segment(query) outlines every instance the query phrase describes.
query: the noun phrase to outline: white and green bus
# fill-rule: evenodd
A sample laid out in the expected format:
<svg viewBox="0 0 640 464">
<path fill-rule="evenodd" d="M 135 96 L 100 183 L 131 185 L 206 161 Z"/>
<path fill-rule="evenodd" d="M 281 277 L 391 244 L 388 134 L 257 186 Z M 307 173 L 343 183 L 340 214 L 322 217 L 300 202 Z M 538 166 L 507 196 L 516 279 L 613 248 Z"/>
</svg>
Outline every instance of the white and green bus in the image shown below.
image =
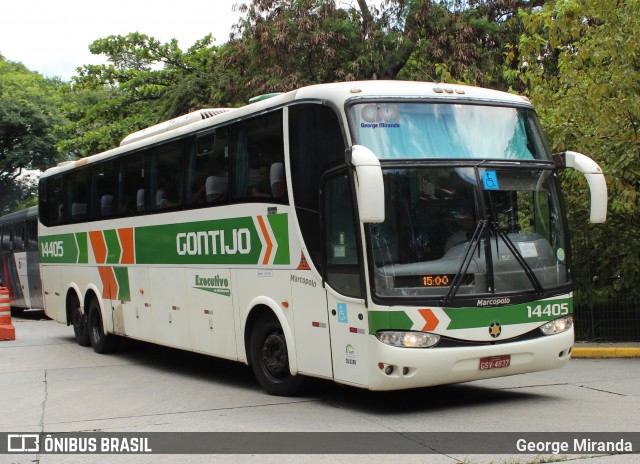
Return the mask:
<svg viewBox="0 0 640 464">
<path fill-rule="evenodd" d="M 589 157 L 573 152 L 551 155 L 529 100 L 520 96 L 472 87 L 429 83 L 372 81 L 316 85 L 254 101 L 243 108 L 201 110 L 127 136 L 117 148 L 47 170 L 40 180 L 39 254 L 47 316 L 73 326 L 77 342 L 102 353 L 112 350 L 118 337 L 127 337 L 247 363 L 266 392 L 278 395 L 294 395 L 306 375 L 373 390 L 393 390 L 467 381 L 558 368 L 569 360 L 574 340 L 569 240 L 557 172 L 569 166 L 584 173 L 591 188 L 591 221 L 602 222 L 606 217 L 607 189 L 601 169 Z"/>
</svg>

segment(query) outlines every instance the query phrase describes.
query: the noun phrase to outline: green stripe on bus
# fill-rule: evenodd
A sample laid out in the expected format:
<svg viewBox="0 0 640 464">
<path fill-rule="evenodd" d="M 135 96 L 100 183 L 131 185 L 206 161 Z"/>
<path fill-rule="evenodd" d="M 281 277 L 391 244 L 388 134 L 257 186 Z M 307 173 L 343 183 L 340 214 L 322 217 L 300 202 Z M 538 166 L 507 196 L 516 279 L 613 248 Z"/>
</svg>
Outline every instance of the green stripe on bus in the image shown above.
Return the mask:
<svg viewBox="0 0 640 464">
<path fill-rule="evenodd" d="M 410 317 L 403 311 L 371 311 L 369 314 L 369 333 L 374 334 L 379 330 L 386 330 L 390 329 L 395 330 L 408 330 L 412 328 L 413 323 Z"/>
<path fill-rule="evenodd" d="M 498 322 L 502 325 L 521 324 L 525 323 L 550 321 L 559 317 L 573 313 L 573 302 L 571 298 L 561 298 L 563 299 L 546 300 L 508 306 L 496 307 L 444 308 L 444 311 L 451 320 L 447 329 L 451 330 L 456 329 L 487 327 L 494 321 Z"/>
<path fill-rule="evenodd" d="M 136 264 L 187 264 L 258 265 L 263 246 L 252 217 L 237 218 L 155 226 L 139 227 L 135 229 Z M 280 219 L 270 220 L 270 225 L 275 224 L 274 237 L 278 244 L 275 264 L 285 264 L 290 262 L 289 256 L 287 216 L 285 213 Z"/>
<path fill-rule="evenodd" d="M 112 230 L 104 230 L 103 233 L 107 249 L 106 264 L 119 264 L 121 253 L 121 248 L 116 230 L 110 229 Z"/>
<path fill-rule="evenodd" d="M 441 308 L 451 320 L 447 327 L 439 327 L 446 330 L 467 329 L 487 327 L 493 322 L 498 322 L 502 325 L 512 325 L 528 323 L 540 323 L 552 320 L 562 316 L 573 314 L 573 298 L 559 298 L 514 305 L 497 307 L 481 307 Z M 414 323 L 405 311 L 370 311 L 369 316 L 369 333 L 374 334 L 379 330 L 411 330 Z M 414 311 L 418 311 L 417 307 Z"/>
<path fill-rule="evenodd" d="M 77 263 L 81 263 L 84 264 L 88 263 L 88 236 L 86 232 L 82 232 L 78 233 L 75 233 L 75 240 L 77 245 L 78 253 L 77 259 Z"/>
<path fill-rule="evenodd" d="M 74 234 L 64 234 L 45 236 L 39 237 L 39 257 L 41 263 L 66 264 L 77 263 L 80 255 L 76 242 L 76 238 Z M 86 240 L 85 242 L 85 254 L 86 252 Z"/>
<path fill-rule="evenodd" d="M 270 225 L 278 244 L 276 255 L 273 264 L 290 264 L 290 262 L 288 232 L 288 219 L 286 214 L 281 214 L 277 215 L 271 215 L 267 216 Z"/>
<path fill-rule="evenodd" d="M 131 301 L 129 280 L 128 271 L 128 267 L 114 267 L 113 270 L 118 286 L 118 294 L 117 299 L 124 301 Z"/>
</svg>

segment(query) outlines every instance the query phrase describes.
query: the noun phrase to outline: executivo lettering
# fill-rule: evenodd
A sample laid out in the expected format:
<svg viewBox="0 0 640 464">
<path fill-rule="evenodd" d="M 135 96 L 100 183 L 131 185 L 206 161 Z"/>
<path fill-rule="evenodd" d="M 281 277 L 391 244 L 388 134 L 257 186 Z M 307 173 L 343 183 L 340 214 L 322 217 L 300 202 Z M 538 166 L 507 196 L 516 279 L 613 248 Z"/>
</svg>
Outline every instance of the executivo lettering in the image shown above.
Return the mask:
<svg viewBox="0 0 640 464">
<path fill-rule="evenodd" d="M 225 230 L 216 230 L 181 233 L 176 234 L 176 242 L 177 252 L 179 256 L 190 255 L 219 255 L 249 254 L 251 251 L 251 233 L 249 229 L 245 228 L 239 229 L 232 229 L 230 234 L 225 235 Z"/>
<path fill-rule="evenodd" d="M 229 288 L 229 280 L 225 278 L 218 275 L 211 277 L 203 277 L 196 274 L 195 277 L 195 289 L 201 290 L 225 296 L 231 296 L 231 291 Z"/>
</svg>

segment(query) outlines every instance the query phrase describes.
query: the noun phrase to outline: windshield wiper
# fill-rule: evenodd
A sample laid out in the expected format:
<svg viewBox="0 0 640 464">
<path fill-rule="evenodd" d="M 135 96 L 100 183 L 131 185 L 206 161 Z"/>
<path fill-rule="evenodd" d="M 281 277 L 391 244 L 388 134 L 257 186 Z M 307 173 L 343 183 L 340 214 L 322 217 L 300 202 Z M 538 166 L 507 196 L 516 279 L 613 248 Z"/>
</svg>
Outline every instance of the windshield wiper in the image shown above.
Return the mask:
<svg viewBox="0 0 640 464">
<path fill-rule="evenodd" d="M 501 228 L 499 224 L 493 221 L 489 226 L 491 231 L 495 232 L 496 236 L 502 240 L 525 272 L 535 291 L 538 296 L 542 296 L 544 292 L 539 280 L 520 252 L 515 246 L 513 242 Z M 498 246 L 496 242 L 496 254 Z"/>
<path fill-rule="evenodd" d="M 487 220 L 479 220 L 475 229 L 473 235 L 466 248 L 464 257 L 462 261 L 459 269 L 454 278 L 447 294 L 441 301 L 442 306 L 452 302 L 458 290 L 462 283 L 463 277 L 466 274 L 471 262 L 473 254 L 478 247 L 487 227 Z"/>
</svg>

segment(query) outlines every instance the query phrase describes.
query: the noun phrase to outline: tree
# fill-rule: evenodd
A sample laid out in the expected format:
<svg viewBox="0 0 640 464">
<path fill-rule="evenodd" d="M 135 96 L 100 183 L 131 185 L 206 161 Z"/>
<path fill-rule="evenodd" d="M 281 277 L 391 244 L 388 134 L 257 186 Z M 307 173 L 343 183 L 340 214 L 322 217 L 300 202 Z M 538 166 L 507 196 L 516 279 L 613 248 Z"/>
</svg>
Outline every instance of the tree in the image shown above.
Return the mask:
<svg viewBox="0 0 640 464">
<path fill-rule="evenodd" d="M 72 123 L 64 129 L 65 140 L 60 144 L 60 149 L 77 157 L 90 155 L 117 146 L 122 138 L 132 132 L 197 109 L 209 106 L 212 100 L 211 77 L 211 59 L 216 50 L 209 35 L 198 41 L 185 52 L 180 49 L 176 40 L 164 43 L 146 35 L 135 32 L 124 36 L 112 36 L 94 41 L 89 47 L 92 54 L 105 54 L 109 64 L 82 66 L 66 91 L 68 104 L 64 109 Z"/>
<path fill-rule="evenodd" d="M 416 28 L 410 56 L 397 77 L 403 78 L 462 83 L 503 90 L 523 91 L 526 87 L 517 78 L 519 63 L 518 44 L 524 29 L 520 13 L 531 11 L 543 4 L 543 0 L 449 0 L 440 2 L 424 1 L 406 2 L 413 4 L 421 4 L 420 14 L 406 14 L 414 19 L 410 30 Z"/>
<path fill-rule="evenodd" d="M 518 11 L 529 10 L 541 4 L 542 0 L 387 0 L 374 7 L 365 0 L 358 0 L 357 5 L 341 6 L 334 0 L 254 0 L 239 7 L 246 16 L 236 25 L 230 41 L 221 47 L 219 54 L 215 56 L 217 100 L 232 104 L 242 102 L 256 94 L 291 90 L 304 85 L 345 80 L 370 79 L 442 80 L 489 86 L 506 90 L 513 86 L 520 91 L 523 86 L 514 73 L 518 66 L 518 40 L 524 29 Z"/>
<path fill-rule="evenodd" d="M 541 119 L 550 138 L 553 149 L 557 151 L 570 147 L 596 159 L 605 171 L 610 194 L 608 222 L 604 225 L 589 226 L 590 248 L 582 248 L 578 242 L 576 252 L 593 257 L 594 274 L 600 276 L 601 292 L 606 295 L 640 294 L 637 284 L 640 276 L 640 114 L 640 44 L 631 38 L 640 34 L 640 2 L 636 0 L 573 0 L 547 2 L 543 8 L 524 15 L 528 34 L 523 36 L 519 46 L 522 56 L 522 78 L 530 90 L 530 98 L 539 105 Z M 576 236 L 582 231 L 587 220 L 585 182 L 578 176 L 574 176 L 565 185 L 571 221 L 570 225 Z"/>
<path fill-rule="evenodd" d="M 60 115 L 60 107 L 61 103 L 58 92 L 61 85 L 61 81 L 44 78 L 41 74 L 29 71 L 23 64 L 9 61 L 0 55 L 0 199 L 0 213 L 3 214 L 12 210 L 17 203 L 26 201 L 28 197 L 34 194 L 34 184 L 25 174 L 35 170 L 43 170 L 55 164 L 62 157 L 55 147 L 59 139 L 57 130 L 66 122 Z"/>
<path fill-rule="evenodd" d="M 245 16 L 235 27 L 229 42 L 222 46 L 219 53 L 215 58 L 217 99 L 229 104 L 245 103 L 252 96 L 257 94 L 292 90 L 305 85 L 369 77 L 371 70 L 371 62 L 377 59 L 377 55 L 367 55 L 366 50 L 371 47 L 364 40 L 370 37 L 355 7 L 338 8 L 334 0 L 315 1 L 311 0 L 255 0 L 250 4 L 239 7 Z"/>
</svg>

